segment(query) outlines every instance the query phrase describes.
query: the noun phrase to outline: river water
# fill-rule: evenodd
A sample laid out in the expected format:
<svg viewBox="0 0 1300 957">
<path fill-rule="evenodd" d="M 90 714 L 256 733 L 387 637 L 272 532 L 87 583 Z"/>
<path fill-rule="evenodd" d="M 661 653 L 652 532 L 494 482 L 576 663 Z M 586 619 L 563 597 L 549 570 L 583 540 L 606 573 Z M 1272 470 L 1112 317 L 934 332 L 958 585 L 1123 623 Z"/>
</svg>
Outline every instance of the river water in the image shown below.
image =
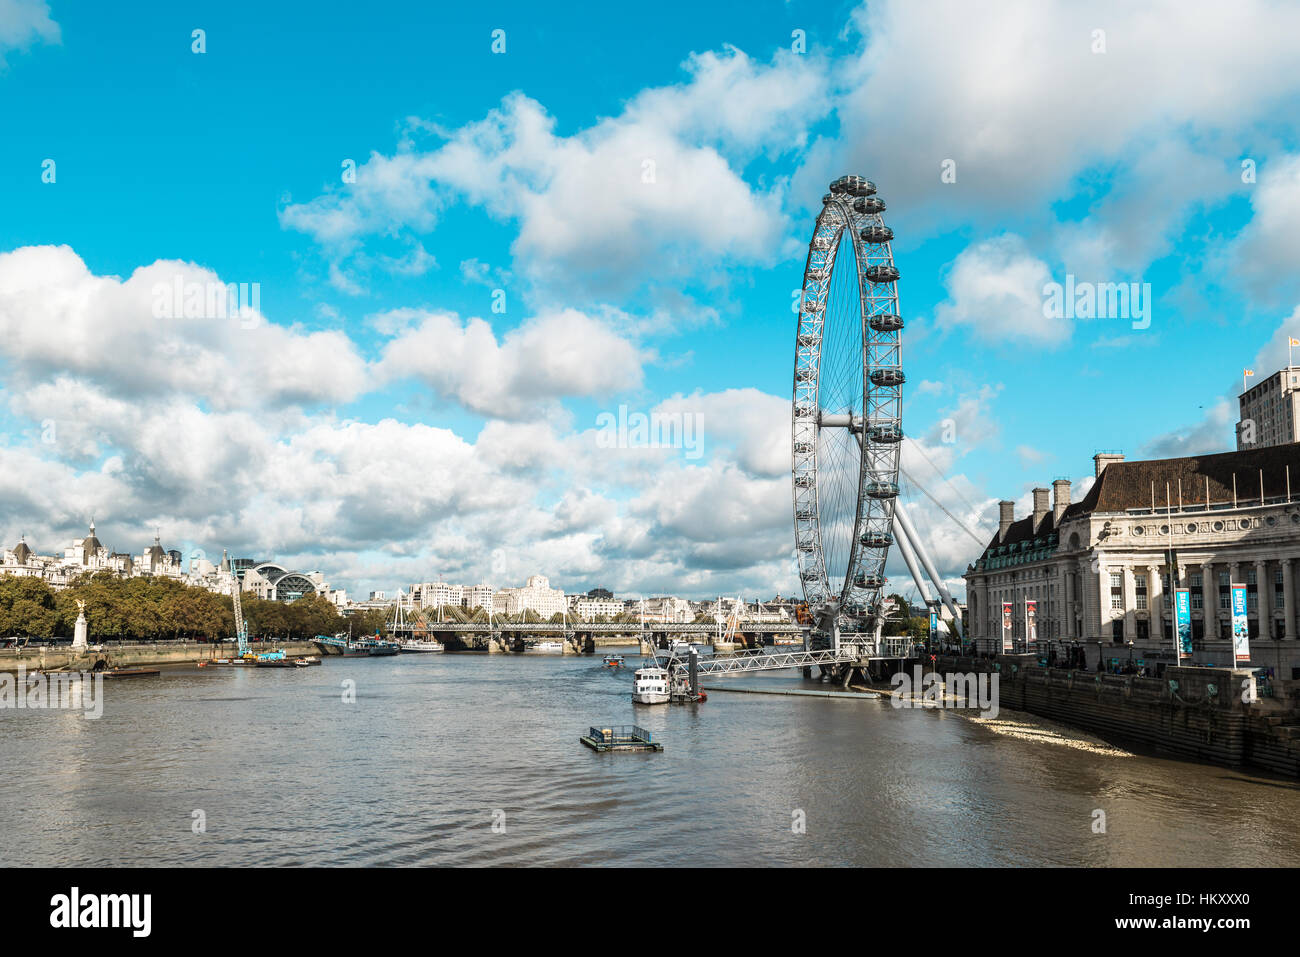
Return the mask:
<svg viewBox="0 0 1300 957">
<path fill-rule="evenodd" d="M 1036 718 L 1002 714 L 1024 724 L 1019 735 L 1001 734 L 961 713 L 897 709 L 888 700 L 849 700 L 715 692 L 700 705 L 645 707 L 630 702 L 631 671 L 613 672 L 591 657 L 448 654 L 333 660 L 302 670 L 173 669 L 155 677 L 104 682 L 104 716 L 94 721 L 70 711 L 1 710 L 0 865 L 761 865 L 1300 865 L 1300 783 L 1148 755 L 1069 746 Z M 578 743 L 589 725 L 635 724 L 651 730 L 667 746 L 663 753 L 597 754 Z M 795 672 L 730 679 L 733 687 L 810 687 Z M 355 683 L 355 704 L 343 701 L 348 681 Z"/>
</svg>

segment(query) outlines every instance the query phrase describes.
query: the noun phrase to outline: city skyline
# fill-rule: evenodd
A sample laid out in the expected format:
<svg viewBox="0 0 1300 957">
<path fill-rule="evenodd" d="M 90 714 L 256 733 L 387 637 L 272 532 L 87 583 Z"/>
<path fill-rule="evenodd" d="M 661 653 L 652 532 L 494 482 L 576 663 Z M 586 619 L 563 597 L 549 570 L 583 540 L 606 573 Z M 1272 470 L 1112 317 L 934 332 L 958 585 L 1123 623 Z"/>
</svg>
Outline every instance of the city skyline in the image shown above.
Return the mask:
<svg viewBox="0 0 1300 957">
<path fill-rule="evenodd" d="M 522 581 L 539 570 L 568 585 L 693 595 L 797 593 L 791 543 L 789 428 L 794 292 L 824 183 L 848 169 L 873 176 L 890 202 L 905 319 L 904 466 L 982 537 L 995 530 L 1000 497 L 1029 509 L 1031 487 L 1070 477 L 1076 502 L 1090 487 L 1089 455 L 1120 447 L 1133 459 L 1230 450 L 1243 366 L 1264 377 L 1283 366 L 1297 316 L 1295 198 L 1300 191 L 1300 142 L 1276 117 L 1295 107 L 1300 85 L 1289 65 L 1297 13 L 1260 4 L 1182 11 L 1153 27 L 1138 11 L 1035 5 L 1034 41 L 1012 28 L 1030 8 L 947 8 L 950 35 L 930 34 L 931 13 L 895 3 L 834 9 L 796 3 L 750 22 L 713 10 L 636 22 L 637 43 L 593 31 L 585 11 L 557 13 L 543 31 L 517 6 L 447 24 L 421 11 L 367 11 L 384 43 L 355 43 L 327 33 L 288 47 L 254 22 L 276 13 L 238 3 L 194 18 L 159 5 L 132 12 L 26 3 L 0 6 L 0 90 L 42 89 L 42 97 L 4 97 L 0 111 L 13 145 L 0 160 L 8 213 L 0 225 L 0 379 L 5 386 L 0 502 L 2 544 L 72 540 L 92 513 L 125 528 L 164 528 L 182 555 L 208 543 L 329 573 L 330 583 L 358 595 L 428 578 Z M 920 493 L 908 501 L 941 574 L 957 592 L 978 548 Z M 690 416 L 694 438 L 635 429 L 634 416 Z M 1174 67 L 1194 52 L 1199 88 Z M 906 593 L 907 570 L 891 555 L 888 574 Z M 1126 315 L 1084 318 L 1110 298 Z M 233 283 L 245 311 L 211 293 Z M 114 75 L 113 90 L 66 79 Z M 1059 428 L 1062 403 L 1078 415 L 1071 429 Z"/>
</svg>

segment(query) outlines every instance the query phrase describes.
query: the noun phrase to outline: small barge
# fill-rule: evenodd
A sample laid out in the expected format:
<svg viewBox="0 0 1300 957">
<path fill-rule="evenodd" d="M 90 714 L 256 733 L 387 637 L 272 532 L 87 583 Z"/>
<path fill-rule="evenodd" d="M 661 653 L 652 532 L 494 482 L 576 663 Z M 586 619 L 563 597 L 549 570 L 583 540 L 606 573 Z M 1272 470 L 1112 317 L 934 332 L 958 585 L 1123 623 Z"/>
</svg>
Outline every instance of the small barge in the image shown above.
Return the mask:
<svg viewBox="0 0 1300 957">
<path fill-rule="evenodd" d="M 315 656 L 300 657 L 268 660 L 263 660 L 256 662 L 256 666 L 260 668 L 302 668 L 321 664 L 320 658 Z"/>
<path fill-rule="evenodd" d="M 651 733 L 637 726 L 615 726 L 603 728 L 597 728 L 593 726 L 589 730 L 588 734 L 580 737 L 580 741 L 589 748 L 598 752 L 626 751 L 663 751 L 663 744 L 653 740 Z"/>
</svg>

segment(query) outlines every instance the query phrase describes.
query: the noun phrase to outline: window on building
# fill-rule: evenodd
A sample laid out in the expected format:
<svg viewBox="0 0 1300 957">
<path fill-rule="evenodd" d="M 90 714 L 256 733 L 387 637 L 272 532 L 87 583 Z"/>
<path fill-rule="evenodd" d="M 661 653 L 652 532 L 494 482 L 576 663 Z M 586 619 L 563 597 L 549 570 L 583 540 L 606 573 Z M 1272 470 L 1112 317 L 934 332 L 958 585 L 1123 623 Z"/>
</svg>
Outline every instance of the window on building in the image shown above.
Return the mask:
<svg viewBox="0 0 1300 957">
<path fill-rule="evenodd" d="M 1146 610 L 1148 606 L 1147 601 L 1147 578 L 1145 574 L 1135 574 L 1134 578 L 1135 592 L 1135 603 L 1137 610 Z"/>
<path fill-rule="evenodd" d="M 1110 607 L 1113 609 L 1121 609 L 1124 607 L 1123 600 L 1122 573 L 1110 573 Z"/>
</svg>

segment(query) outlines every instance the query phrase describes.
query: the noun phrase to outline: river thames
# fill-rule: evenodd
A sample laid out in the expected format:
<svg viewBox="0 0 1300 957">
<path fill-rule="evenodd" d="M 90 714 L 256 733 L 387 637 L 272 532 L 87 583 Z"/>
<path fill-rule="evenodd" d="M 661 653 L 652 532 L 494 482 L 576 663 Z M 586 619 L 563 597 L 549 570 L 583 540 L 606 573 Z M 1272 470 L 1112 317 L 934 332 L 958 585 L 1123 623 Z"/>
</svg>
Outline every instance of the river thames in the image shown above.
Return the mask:
<svg viewBox="0 0 1300 957">
<path fill-rule="evenodd" d="M 296 670 L 191 669 L 104 683 L 104 716 L 92 721 L 73 711 L 0 711 L 6 770 L 0 789 L 0 865 L 174 865 L 268 866 L 427 865 L 1002 865 L 1139 866 L 1300 864 L 1300 783 L 1268 776 L 1072 742 L 1041 720 L 1003 711 L 1001 723 L 979 722 L 966 713 L 895 709 L 889 701 L 713 692 L 699 705 L 646 707 L 630 701 L 631 670 L 611 671 L 594 657 L 445 655 L 325 660 L 320 667 Z M 650 730 L 667 746 L 663 753 L 595 754 L 578 742 L 589 725 L 636 723 Z M 792 673 L 732 680 L 745 687 L 812 687 Z M 355 704 L 343 701 L 348 681 L 355 682 Z"/>
</svg>

